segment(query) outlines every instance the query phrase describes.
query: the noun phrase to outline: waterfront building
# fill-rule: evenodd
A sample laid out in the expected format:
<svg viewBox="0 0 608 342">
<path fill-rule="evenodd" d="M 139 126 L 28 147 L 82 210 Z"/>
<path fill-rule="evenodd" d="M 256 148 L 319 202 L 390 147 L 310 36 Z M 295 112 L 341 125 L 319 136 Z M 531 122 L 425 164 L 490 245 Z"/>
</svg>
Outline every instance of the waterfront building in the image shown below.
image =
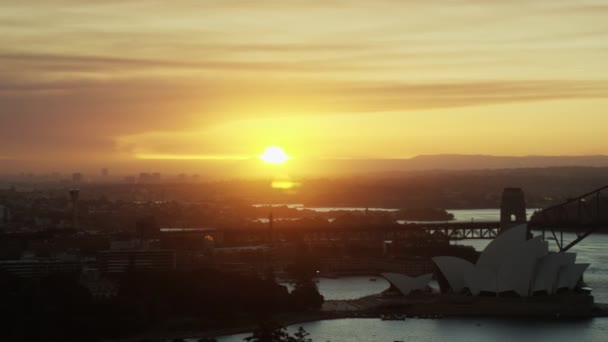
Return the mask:
<svg viewBox="0 0 608 342">
<path fill-rule="evenodd" d="M 42 277 L 54 273 L 79 273 L 82 269 L 82 264 L 81 260 L 74 258 L 34 258 L 30 259 L 25 259 L 0 261 L 0 269 L 1 269 L 22 278 L 35 278 Z"/>
<path fill-rule="evenodd" d="M 395 273 L 383 273 L 382 276 L 389 281 L 390 284 L 394 287 L 402 294 L 406 296 L 413 292 L 422 291 L 426 290 L 431 280 L 432 280 L 433 274 L 427 274 L 417 277 L 411 277 L 403 274 Z"/>
<path fill-rule="evenodd" d="M 438 268 L 438 277 L 444 285 L 441 289 L 445 292 L 461 293 L 467 289 L 472 295 L 489 294 L 495 295 L 508 294 L 515 294 L 522 297 L 527 297 L 535 295 L 551 295 L 564 290 L 575 290 L 589 264 L 575 264 L 576 254 L 572 253 L 549 253 L 548 244 L 540 236 L 529 239 L 527 225 L 520 225 L 503 232 L 482 252 L 475 264 L 460 258 L 452 257 L 436 257 L 432 259 Z"/>
<path fill-rule="evenodd" d="M 97 259 L 99 270 L 103 273 L 124 273 L 131 269 L 144 269 L 167 270 L 176 269 L 176 255 L 174 250 L 159 250 L 120 249 L 116 250 L 108 250 L 100 252 Z"/>
</svg>

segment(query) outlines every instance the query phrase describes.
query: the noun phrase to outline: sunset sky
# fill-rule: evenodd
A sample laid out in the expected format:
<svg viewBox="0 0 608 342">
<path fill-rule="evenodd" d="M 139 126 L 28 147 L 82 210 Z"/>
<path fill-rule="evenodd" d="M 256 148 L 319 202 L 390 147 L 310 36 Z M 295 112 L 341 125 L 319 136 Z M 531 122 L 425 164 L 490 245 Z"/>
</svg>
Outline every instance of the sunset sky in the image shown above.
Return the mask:
<svg viewBox="0 0 608 342">
<path fill-rule="evenodd" d="M 146 0 L 1 0 L 0 5 L 0 155 L 0 172 L 14 165 L 53 169 L 129 165 L 155 160 L 159 166 L 186 160 L 243 160 L 256 157 L 269 145 L 281 146 L 295 159 L 325 159 L 406 158 L 423 154 L 560 155 L 608 154 L 608 5 L 607 1 L 517 0 L 424 1 L 404 0 L 265 0 L 162 1 Z"/>
</svg>

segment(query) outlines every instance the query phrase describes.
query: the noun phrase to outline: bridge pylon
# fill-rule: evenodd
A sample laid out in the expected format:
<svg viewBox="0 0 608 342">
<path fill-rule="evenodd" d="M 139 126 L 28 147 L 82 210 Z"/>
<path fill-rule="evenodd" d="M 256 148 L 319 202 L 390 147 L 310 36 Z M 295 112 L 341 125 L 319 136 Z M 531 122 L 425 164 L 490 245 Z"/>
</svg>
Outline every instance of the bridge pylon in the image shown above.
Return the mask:
<svg viewBox="0 0 608 342">
<path fill-rule="evenodd" d="M 521 188 L 505 188 L 502 195 L 501 208 L 501 217 L 500 221 L 501 227 L 501 231 L 507 230 L 515 226 L 527 223 L 525 195 Z"/>
</svg>

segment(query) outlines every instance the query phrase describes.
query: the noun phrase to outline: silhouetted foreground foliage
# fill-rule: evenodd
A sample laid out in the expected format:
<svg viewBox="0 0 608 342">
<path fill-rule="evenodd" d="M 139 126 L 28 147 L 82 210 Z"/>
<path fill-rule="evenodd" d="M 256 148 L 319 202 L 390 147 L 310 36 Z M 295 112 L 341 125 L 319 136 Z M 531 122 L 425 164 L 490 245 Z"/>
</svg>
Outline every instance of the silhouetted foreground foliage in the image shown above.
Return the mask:
<svg viewBox="0 0 608 342">
<path fill-rule="evenodd" d="M 288 333 L 284 327 L 275 323 L 266 323 L 261 325 L 253 332 L 252 336 L 245 338 L 244 341 L 249 342 L 311 342 L 312 340 L 308 338 L 310 334 L 300 326 L 298 330 L 293 336 Z"/>
<path fill-rule="evenodd" d="M 309 248 L 301 241 L 297 241 L 296 246 L 297 256 L 295 262 L 286 269 L 293 281 L 294 289 L 290 294 L 291 307 L 297 310 L 309 310 L 320 309 L 324 301 L 324 297 L 319 292 L 316 284 L 314 278 L 321 262 L 316 257 L 311 254 Z"/>
<path fill-rule="evenodd" d="M 30 340 L 93 341 L 103 338 L 119 337 L 144 331 L 159 326 L 170 320 L 185 318 L 197 323 L 188 329 L 206 329 L 221 328 L 234 321 L 270 316 L 277 313 L 298 311 L 303 309 L 306 296 L 315 296 L 312 290 L 297 290 L 291 296 L 285 287 L 268 280 L 247 276 L 228 274 L 212 270 L 195 270 L 197 271 L 145 272 L 130 272 L 119 279 L 120 289 L 118 296 L 109 300 L 95 301 L 86 288 L 80 285 L 78 277 L 74 275 L 58 274 L 41 279 L 21 279 L 6 273 L 0 273 L 0 302 L 4 305 L 0 318 L 0 340 Z"/>
</svg>

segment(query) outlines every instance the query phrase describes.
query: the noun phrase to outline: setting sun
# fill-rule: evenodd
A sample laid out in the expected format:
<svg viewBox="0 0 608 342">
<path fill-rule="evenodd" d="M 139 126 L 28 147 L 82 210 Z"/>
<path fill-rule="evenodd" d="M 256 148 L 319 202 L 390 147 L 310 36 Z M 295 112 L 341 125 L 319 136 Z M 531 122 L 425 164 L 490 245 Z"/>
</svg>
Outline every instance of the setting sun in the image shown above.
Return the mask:
<svg viewBox="0 0 608 342">
<path fill-rule="evenodd" d="M 259 158 L 266 163 L 271 164 L 282 164 L 291 159 L 284 151 L 281 147 L 275 146 L 271 146 L 266 148 L 264 152 Z"/>
</svg>

